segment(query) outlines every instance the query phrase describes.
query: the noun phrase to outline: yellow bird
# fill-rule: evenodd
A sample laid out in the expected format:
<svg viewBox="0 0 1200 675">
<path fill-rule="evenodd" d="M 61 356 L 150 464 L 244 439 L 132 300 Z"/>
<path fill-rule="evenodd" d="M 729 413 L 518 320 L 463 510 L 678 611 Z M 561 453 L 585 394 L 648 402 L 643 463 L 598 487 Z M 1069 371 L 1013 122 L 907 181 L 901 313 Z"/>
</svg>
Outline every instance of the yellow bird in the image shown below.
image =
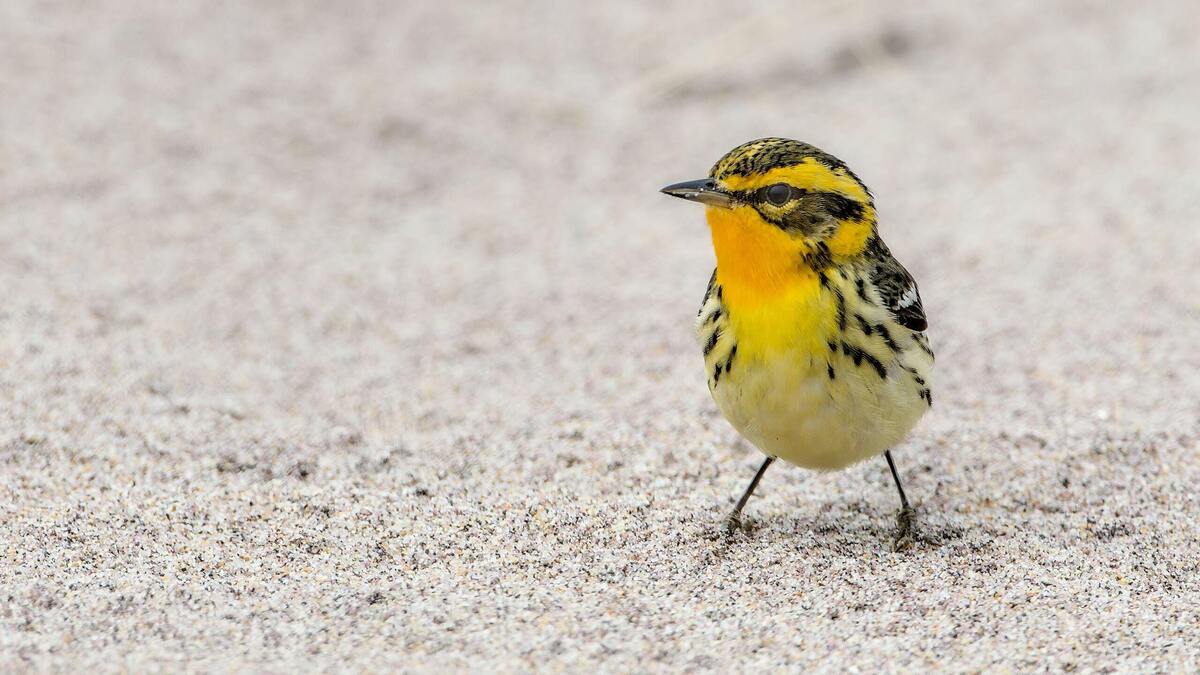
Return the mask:
<svg viewBox="0 0 1200 675">
<path fill-rule="evenodd" d="M 905 437 L 930 406 L 934 356 L 925 333 L 927 323 L 917 285 L 906 269 L 893 257 L 877 231 L 875 206 L 870 191 L 841 160 L 808 144 L 784 138 L 766 138 L 740 145 L 720 159 L 705 178 L 666 186 L 661 192 L 704 204 L 717 263 L 698 314 L 696 332 L 703 349 L 709 389 L 719 409 L 736 430 L 768 456 L 724 523 L 728 533 L 741 527 L 740 513 L 768 467 L 778 458 L 804 468 L 834 471 L 882 453 L 886 458 L 901 499 L 895 548 L 906 548 L 913 543 L 914 512 L 905 495 L 890 449 Z"/>
</svg>

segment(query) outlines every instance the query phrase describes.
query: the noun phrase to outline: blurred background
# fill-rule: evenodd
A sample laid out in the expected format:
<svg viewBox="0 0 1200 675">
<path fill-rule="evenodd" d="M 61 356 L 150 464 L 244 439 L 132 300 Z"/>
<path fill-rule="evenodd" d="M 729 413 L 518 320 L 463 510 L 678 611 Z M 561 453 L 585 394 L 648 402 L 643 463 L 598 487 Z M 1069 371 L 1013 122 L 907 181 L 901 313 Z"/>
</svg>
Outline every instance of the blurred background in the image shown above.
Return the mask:
<svg viewBox="0 0 1200 675">
<path fill-rule="evenodd" d="M 1195 590 L 1198 356 L 1200 12 L 1193 2 L 758 2 L 754 3 L 118 2 L 8 0 L 0 5 L 0 542 L 9 549 L 0 573 L 0 646 L 10 667 L 119 661 L 134 669 L 182 658 L 316 666 L 413 658 L 427 666 L 468 665 L 485 656 L 512 667 L 598 663 L 691 668 L 832 658 L 924 665 L 936 652 L 980 666 L 1003 662 L 969 654 L 1031 649 L 1064 665 L 1143 653 L 1194 659 L 1176 614 L 1174 638 L 1113 611 L 1120 575 L 1146 598 Z M 884 239 L 920 282 L 939 370 L 934 410 L 897 456 L 932 524 L 928 554 L 894 569 L 919 582 L 893 606 L 856 596 L 896 581 L 862 558 L 881 554 L 893 504 L 887 475 L 872 464 L 833 476 L 782 470 L 765 484 L 754 542 L 726 558 L 704 534 L 751 472 L 757 456 L 715 413 L 690 326 L 714 263 L 701 211 L 656 192 L 667 183 L 700 177 L 733 145 L 770 134 L 806 140 L 844 159 L 876 194 Z M 1113 591 L 1096 596 L 1065 589 L 1020 616 L 989 593 L 1046 574 Z M 958 578 L 982 575 L 971 631 L 946 620 L 965 594 L 925 594 L 950 567 Z M 1029 620 L 1052 622 L 1071 597 L 1081 618 L 1063 632 L 1025 631 Z M 714 607 L 712 577 L 731 581 Z M 753 642 L 769 625 L 774 648 Z M 837 568 L 869 588 L 838 582 Z"/>
</svg>

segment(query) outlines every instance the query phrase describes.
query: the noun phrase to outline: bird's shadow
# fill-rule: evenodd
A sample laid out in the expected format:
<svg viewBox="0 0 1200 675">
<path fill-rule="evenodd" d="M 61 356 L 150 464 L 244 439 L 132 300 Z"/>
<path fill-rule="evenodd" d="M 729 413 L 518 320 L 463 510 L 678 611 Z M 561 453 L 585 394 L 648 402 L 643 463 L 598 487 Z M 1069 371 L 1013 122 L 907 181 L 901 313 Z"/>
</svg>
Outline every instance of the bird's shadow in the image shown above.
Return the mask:
<svg viewBox="0 0 1200 675">
<path fill-rule="evenodd" d="M 830 503 L 818 511 L 805 514 L 763 513 L 742 516 L 742 527 L 727 533 L 720 518 L 712 519 L 707 538 L 723 547 L 730 547 L 757 542 L 764 545 L 783 544 L 848 556 L 859 556 L 866 550 L 892 550 L 898 532 L 897 511 L 882 509 L 860 500 Z M 911 545 L 905 549 L 909 552 L 930 551 L 963 539 L 968 533 L 967 528 L 949 521 L 939 512 L 927 510 L 918 505 L 911 535 Z"/>
</svg>

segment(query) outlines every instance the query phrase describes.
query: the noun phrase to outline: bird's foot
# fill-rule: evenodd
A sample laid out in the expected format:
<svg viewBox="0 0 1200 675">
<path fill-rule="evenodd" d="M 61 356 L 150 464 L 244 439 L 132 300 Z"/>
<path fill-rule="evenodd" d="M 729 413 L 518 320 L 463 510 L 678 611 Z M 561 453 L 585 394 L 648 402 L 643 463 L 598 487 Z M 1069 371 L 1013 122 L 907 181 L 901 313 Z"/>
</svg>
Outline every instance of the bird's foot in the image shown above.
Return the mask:
<svg viewBox="0 0 1200 675">
<path fill-rule="evenodd" d="M 735 532 L 746 529 L 738 512 L 732 512 L 723 519 L 721 525 L 721 531 L 723 535 L 727 537 L 732 536 Z"/>
<path fill-rule="evenodd" d="M 915 546 L 916 528 L 916 511 L 911 507 L 907 506 L 900 509 L 897 515 L 897 529 L 893 543 L 893 551 L 899 552 L 907 550 Z"/>
</svg>

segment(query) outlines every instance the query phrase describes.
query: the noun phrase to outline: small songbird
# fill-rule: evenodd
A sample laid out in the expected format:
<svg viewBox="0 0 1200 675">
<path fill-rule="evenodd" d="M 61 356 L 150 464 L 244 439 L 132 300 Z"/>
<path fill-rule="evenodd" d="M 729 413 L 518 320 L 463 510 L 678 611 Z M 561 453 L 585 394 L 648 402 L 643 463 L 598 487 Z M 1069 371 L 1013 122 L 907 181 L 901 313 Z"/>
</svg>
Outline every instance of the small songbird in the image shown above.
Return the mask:
<svg viewBox="0 0 1200 675">
<path fill-rule="evenodd" d="M 872 193 L 842 161 L 806 143 L 782 138 L 764 138 L 736 147 L 717 162 L 707 178 L 669 185 L 661 192 L 704 204 L 717 263 L 698 314 L 696 332 L 703 349 L 709 389 L 721 412 L 735 429 L 768 456 L 724 523 L 727 533 L 741 528 L 740 513 L 766 471 L 777 458 L 807 469 L 836 470 L 883 453 L 902 501 L 894 548 L 912 546 L 915 514 L 904 493 L 890 449 L 906 436 L 930 406 L 934 356 L 925 333 L 927 323 L 918 288 L 912 276 L 891 254 L 878 232 Z"/>
</svg>

